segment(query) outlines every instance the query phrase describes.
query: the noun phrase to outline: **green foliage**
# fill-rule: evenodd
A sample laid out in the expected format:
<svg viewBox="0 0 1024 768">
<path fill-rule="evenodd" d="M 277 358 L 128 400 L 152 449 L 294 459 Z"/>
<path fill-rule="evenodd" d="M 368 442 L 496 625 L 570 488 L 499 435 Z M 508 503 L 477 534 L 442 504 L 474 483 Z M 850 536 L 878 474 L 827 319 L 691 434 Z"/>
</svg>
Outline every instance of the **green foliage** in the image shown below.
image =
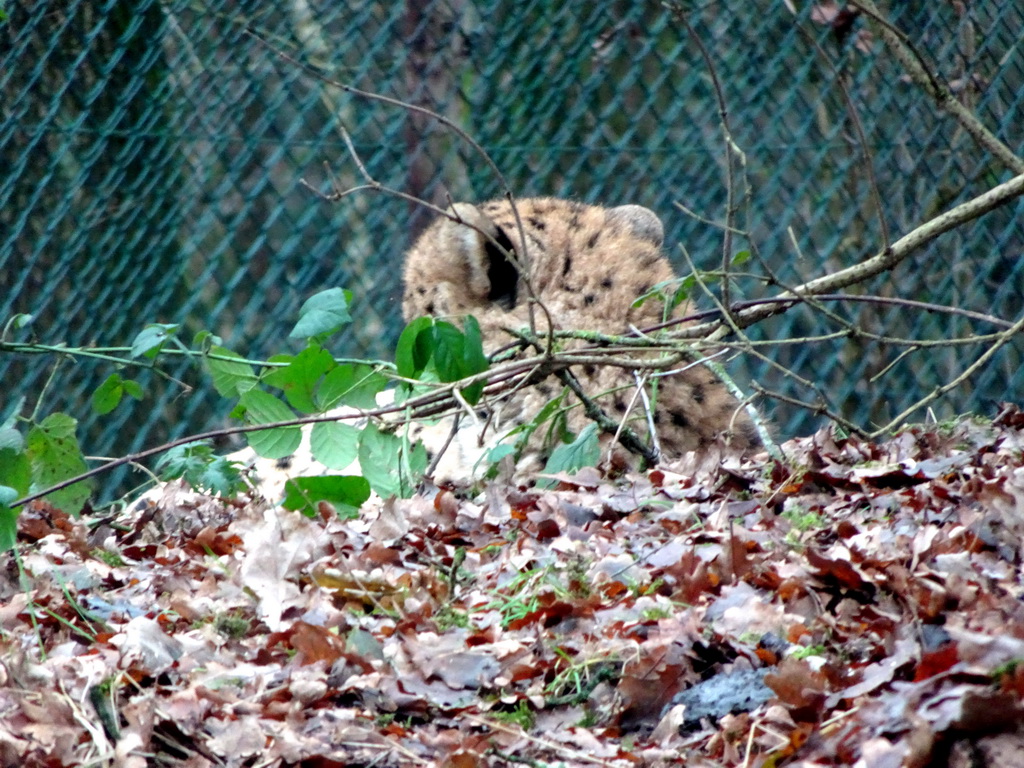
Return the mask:
<svg viewBox="0 0 1024 768">
<path fill-rule="evenodd" d="M 122 567 L 126 565 L 125 561 L 119 553 L 98 547 L 90 551 L 93 557 L 111 567 Z"/>
<path fill-rule="evenodd" d="M 444 383 L 454 382 L 487 370 L 488 362 L 483 350 L 481 333 L 477 321 L 471 317 L 465 319 L 465 332 L 448 322 L 428 317 L 415 319 L 409 324 L 400 336 L 396 349 L 396 365 L 399 376 L 409 379 L 430 379 L 434 377 Z M 462 396 L 471 406 L 477 403 L 483 391 L 483 381 L 460 390 Z"/>
<path fill-rule="evenodd" d="M 285 363 L 282 367 L 271 369 L 260 378 L 264 384 L 281 389 L 290 406 L 304 413 L 314 413 L 318 411 L 314 398 L 317 386 L 321 380 L 335 365 L 332 356 L 318 344 L 312 343 L 296 356 L 281 355 L 272 357 L 270 363 Z"/>
<path fill-rule="evenodd" d="M 238 401 L 231 413 L 251 427 L 277 424 L 342 408 L 353 409 L 311 426 L 308 439 L 312 457 L 330 470 L 344 470 L 359 460 L 362 477 L 335 475 L 295 479 L 286 485 L 285 507 L 311 516 L 321 501 L 332 503 L 343 516 L 354 516 L 373 490 L 384 497 L 412 495 L 429 464 L 424 447 L 373 422 L 361 427 L 343 421 L 347 415 L 376 409 L 378 396 L 390 382 L 386 364 L 336 360 L 325 346 L 327 338 L 351 321 L 351 292 L 332 287 L 307 299 L 290 337 L 307 341 L 299 353 L 277 355 L 264 362 L 250 360 L 223 346 L 220 338 L 207 330 L 196 333 L 190 350 L 177 337 L 180 325 L 153 323 L 140 330 L 121 358 L 103 352 L 120 369 L 127 366 L 155 367 L 163 355 L 189 356 L 205 366 L 219 395 Z M 0 547 L 14 546 L 16 510 L 12 505 L 25 496 L 46 492 L 52 503 L 75 515 L 83 508 L 90 491 L 85 481 L 51 493 L 47 489 L 87 470 L 75 434 L 76 420 L 65 414 L 51 414 L 37 424 L 34 416 L 25 420 L 32 426 L 24 437 L 16 425 L 23 402 L 0 428 Z M 442 320 L 422 317 L 409 324 L 398 341 L 393 370 L 404 380 L 397 397 L 399 402 L 419 388 L 451 383 L 486 372 L 489 366 L 478 321 L 468 316 L 461 328 Z M 208 442 L 194 442 L 168 450 L 155 466 L 163 479 L 183 478 L 194 488 L 228 497 L 245 489 L 238 466 L 215 453 Z M 545 423 L 554 441 L 567 439 L 562 394 L 514 433 L 515 441 L 496 447 L 488 457 L 493 463 L 518 452 L 534 432 Z M 301 446 L 303 432 L 299 424 L 246 430 L 248 442 L 258 455 L 271 460 L 288 457 Z M 109 374 L 92 395 L 91 405 L 96 414 L 108 414 L 128 399 L 141 400 L 145 393 L 140 383 L 118 371 Z M 596 462 L 599 455 L 595 428 L 587 428 L 573 443 L 558 446 L 547 466 L 549 472 L 570 471 Z M 461 399 L 474 406 L 483 395 L 483 380 L 459 389 Z M 14 316 L 4 325 L 3 335 L 30 322 L 31 316 Z"/>
<path fill-rule="evenodd" d="M 256 425 L 295 420 L 295 415 L 288 406 L 276 397 L 262 390 L 253 388 L 243 393 L 238 402 L 244 410 L 244 417 L 247 423 Z M 266 458 L 277 459 L 289 456 L 297 450 L 301 442 L 301 426 L 289 426 L 251 432 L 247 434 L 249 444 L 257 454 Z"/>
<path fill-rule="evenodd" d="M 384 498 L 395 496 L 404 498 L 412 495 L 420 479 L 426 471 L 428 461 L 426 451 L 421 444 L 411 444 L 406 437 L 380 431 L 372 422 L 364 428 L 359 442 L 358 457 L 363 474 L 375 491 Z"/>
<path fill-rule="evenodd" d="M 357 517 L 359 508 L 370 497 L 371 487 L 367 479 L 360 476 L 349 476 L 327 475 L 329 476 L 293 478 L 285 484 L 286 496 L 282 503 L 286 509 L 297 511 L 308 517 L 315 517 L 317 513 L 317 506 L 320 501 L 326 501 L 334 506 L 341 518 L 350 519 Z"/>
<path fill-rule="evenodd" d="M 505 442 L 501 442 L 493 447 L 488 453 L 486 460 L 489 464 L 496 464 L 506 457 L 516 453 L 516 444 Z"/>
<path fill-rule="evenodd" d="M 663 302 L 665 306 L 664 314 L 668 316 L 677 306 L 686 301 L 696 283 L 696 279 L 692 275 L 685 278 L 675 278 L 657 283 L 649 290 L 637 298 L 632 304 L 633 308 L 640 307 L 651 299 Z"/>
<path fill-rule="evenodd" d="M 12 329 L 19 330 L 31 324 L 34 319 L 33 314 L 17 313 L 10 318 L 5 324 L 2 332 L 0 332 L 0 339 L 6 339 Z"/>
<path fill-rule="evenodd" d="M 782 512 L 780 516 L 790 522 L 797 531 L 804 533 L 821 526 L 823 522 L 822 517 L 817 511 L 808 510 L 801 506 L 794 504 L 788 509 Z"/>
<path fill-rule="evenodd" d="M 6 551 L 14 547 L 16 536 L 17 512 L 11 506 L 17 499 L 27 494 L 31 484 L 31 467 L 25 448 L 24 437 L 14 426 L 17 415 L 24 403 L 20 401 L 0 426 L 0 551 Z"/>
<path fill-rule="evenodd" d="M 614 680 L 618 677 L 621 665 L 614 657 L 602 658 L 576 659 L 561 648 L 556 648 L 555 652 L 560 658 L 564 665 L 545 687 L 544 694 L 547 700 L 547 706 L 579 706 L 585 703 L 600 682 Z"/>
<path fill-rule="evenodd" d="M 379 392 L 383 391 L 389 380 L 372 366 L 366 364 L 357 363 L 338 365 L 328 371 L 316 391 L 315 401 L 319 410 L 327 410 L 344 405 L 364 409 L 370 409 L 376 407 L 376 397 Z"/>
<path fill-rule="evenodd" d="M 123 379 L 121 374 L 114 372 L 94 391 L 91 402 L 93 410 L 100 415 L 112 412 L 126 395 L 138 400 L 142 400 L 145 392 L 139 383 L 130 379 Z"/>
<path fill-rule="evenodd" d="M 369 365 L 360 363 L 337 363 L 330 354 L 314 340 L 298 355 L 280 355 L 272 357 L 268 362 L 276 367 L 267 368 L 258 380 L 262 383 L 281 390 L 290 406 L 303 413 L 310 414 L 319 413 L 343 405 L 367 409 L 376 407 L 376 396 L 388 384 L 388 379 Z"/>
<path fill-rule="evenodd" d="M 540 609 L 542 604 L 541 599 L 545 592 L 552 592 L 561 599 L 567 599 L 573 595 L 572 591 L 561 581 L 559 573 L 551 566 L 521 572 L 502 587 L 500 591 L 493 593 L 489 602 L 483 606 L 482 610 L 496 610 L 500 613 L 503 627 L 507 629 L 511 622 L 524 618 Z"/>
<path fill-rule="evenodd" d="M 468 613 L 464 611 L 458 610 L 448 605 L 443 605 L 433 616 L 434 621 L 440 632 L 445 632 L 452 628 L 456 628 L 467 629 L 471 627 L 471 623 Z"/>
<path fill-rule="evenodd" d="M 597 434 L 597 424 L 591 423 L 586 426 L 572 443 L 558 445 L 552 452 L 543 470 L 545 474 L 567 473 L 575 471 L 583 467 L 596 465 L 600 458 L 600 447 Z M 538 482 L 538 486 L 548 488 L 553 487 L 556 481 L 545 477 Z"/>
<path fill-rule="evenodd" d="M 330 469 L 342 470 L 348 467 L 357 458 L 359 442 L 362 431 L 348 423 L 333 422 L 320 422 L 313 425 L 310 438 L 310 446 L 313 456 L 321 463 Z"/>
<path fill-rule="evenodd" d="M 14 502 L 26 495 L 40 491 L 85 472 L 86 466 L 76 435 L 77 421 L 66 414 L 52 414 L 39 423 L 32 426 L 26 437 L 15 427 L 24 401 L 20 400 L 0 425 L 0 551 L 6 551 L 14 547 L 16 540 L 16 523 L 19 510 L 13 506 Z M 69 514 L 78 515 L 89 496 L 90 488 L 86 482 L 79 482 L 50 494 L 49 501 Z"/>
<path fill-rule="evenodd" d="M 9 505 L 21 494 L 10 495 L 7 488 L 0 488 L 0 524 L 0 552 L 5 552 L 14 548 L 16 544 L 16 536 L 18 512 Z"/>
<path fill-rule="evenodd" d="M 801 660 L 812 657 L 825 655 L 825 647 L 822 645 L 813 645 L 815 646 L 803 647 L 795 649 L 789 654 L 793 659 Z"/>
<path fill-rule="evenodd" d="M 648 301 L 653 299 L 664 302 L 665 306 L 664 314 L 666 318 L 680 305 L 691 297 L 695 288 L 702 283 L 707 286 L 714 285 L 722 280 L 723 275 L 722 271 L 705 271 L 701 270 L 694 274 L 659 282 L 633 302 L 632 307 L 639 307 Z M 740 250 L 733 256 L 730 266 L 734 268 L 742 265 L 751 259 L 751 254 L 750 250 Z"/>
<path fill-rule="evenodd" d="M 155 358 L 169 341 L 173 339 L 180 326 L 176 324 L 149 324 L 141 331 L 132 342 L 130 353 L 133 358 L 143 356 L 151 359 Z"/>
<path fill-rule="evenodd" d="M 249 632 L 251 628 L 251 621 L 241 611 L 237 610 L 225 613 L 217 614 L 214 618 L 212 624 L 215 630 L 226 638 L 237 640 L 246 636 Z"/>
<path fill-rule="evenodd" d="M 331 288 L 314 295 L 307 300 L 300 309 L 300 317 L 289 337 L 295 339 L 330 336 L 352 320 L 348 307 L 352 298 L 351 292 L 338 288 Z"/>
<path fill-rule="evenodd" d="M 258 380 L 252 367 L 239 355 L 225 348 L 213 345 L 206 359 L 207 366 L 212 376 L 214 386 L 216 391 L 223 397 L 235 397 L 240 395 L 255 386 Z"/>
<path fill-rule="evenodd" d="M 28 492 L 31 482 L 31 470 L 28 456 L 25 450 L 25 441 L 23 435 L 10 423 L 0 425 L 0 487 L 6 487 L 18 494 L 24 494 Z M 3 492 L 0 490 L 0 502 L 3 502 Z M 11 500 L 17 499 L 17 495 Z"/>
<path fill-rule="evenodd" d="M 667 606 L 655 606 L 641 611 L 641 619 L 644 621 L 657 621 L 661 619 L 669 618 L 674 615 L 674 611 Z"/>
<path fill-rule="evenodd" d="M 497 721 L 519 726 L 522 730 L 527 732 L 531 730 L 535 724 L 536 720 L 536 714 L 525 699 L 520 699 L 513 709 L 507 710 L 492 710 L 490 716 Z"/>
<path fill-rule="evenodd" d="M 238 400 L 232 414 L 254 426 L 296 420 L 296 414 L 318 414 L 344 406 L 362 410 L 375 409 L 378 395 L 390 381 L 377 364 L 338 361 L 322 346 L 327 337 L 351 321 L 351 293 L 336 287 L 310 297 L 302 308 L 291 338 L 307 338 L 307 345 L 298 354 L 273 356 L 258 373 L 255 363 L 222 346 L 220 338 L 207 330 L 194 334 L 194 349 L 187 349 L 176 336 L 181 327 L 175 324 L 149 324 L 135 336 L 123 359 L 112 358 L 118 366 L 139 365 L 138 357 L 152 367 L 161 355 L 184 354 L 204 362 L 218 394 Z M 374 490 L 384 496 L 412 494 L 428 463 L 425 450 L 402 436 L 387 433 L 372 425 L 362 429 L 337 421 L 316 422 L 309 435 L 313 457 L 330 469 L 344 469 L 360 458 L 366 468 L 365 477 L 330 476 L 298 479 L 288 484 L 285 507 L 312 515 L 319 501 L 330 501 L 342 515 L 353 516 Z M 87 471 L 75 434 L 76 420 L 65 414 L 52 414 L 36 424 L 34 416 L 22 420 L 23 397 L 0 426 L 0 547 L 9 548 L 15 544 L 17 511 L 13 503 Z M 418 327 L 428 329 L 419 339 L 423 364 L 411 372 L 411 378 L 426 373 L 452 381 L 487 368 L 478 325 L 470 318 L 465 333 L 447 323 L 421 322 Z M 168 450 L 156 465 L 163 479 L 183 478 L 194 488 L 227 496 L 236 495 L 245 488 L 236 464 L 215 454 L 209 443 L 195 442 Z M 302 441 L 300 425 L 248 431 L 249 444 L 262 457 L 277 459 L 293 454 Z M 142 400 L 145 391 L 137 381 L 114 371 L 92 394 L 91 405 L 96 414 L 108 414 L 127 398 Z M 75 515 L 85 504 L 90 490 L 85 481 L 48 494 L 49 501 Z M 32 317 L 18 314 L 4 324 L 3 335 L 28 325 Z M 476 402 L 483 384 L 466 389 L 465 394 Z M 16 425 L 19 419 L 32 425 L 25 436 Z"/>
<path fill-rule="evenodd" d="M 26 441 L 26 449 L 31 468 L 31 492 L 41 491 L 82 473 L 87 469 L 76 435 L 77 420 L 65 414 L 54 412 L 30 429 Z M 72 515 L 79 513 L 90 495 L 90 485 L 83 481 L 49 494 L 48 499 L 53 505 Z"/>
<path fill-rule="evenodd" d="M 574 437 L 566 430 L 563 405 L 566 394 L 564 390 L 547 403 L 532 420 L 509 431 L 504 440 L 489 451 L 486 460 L 491 466 L 488 476 L 492 477 L 496 476 L 497 464 L 506 457 L 512 455 L 520 455 L 534 433 L 543 426 L 548 430 L 546 443 L 566 442 Z"/>
<path fill-rule="evenodd" d="M 171 448 L 157 462 L 156 469 L 164 479 L 184 478 L 193 489 L 208 491 L 227 497 L 235 496 L 244 489 L 244 484 L 237 464 L 223 457 L 216 456 L 209 441 L 198 441 Z"/>
</svg>

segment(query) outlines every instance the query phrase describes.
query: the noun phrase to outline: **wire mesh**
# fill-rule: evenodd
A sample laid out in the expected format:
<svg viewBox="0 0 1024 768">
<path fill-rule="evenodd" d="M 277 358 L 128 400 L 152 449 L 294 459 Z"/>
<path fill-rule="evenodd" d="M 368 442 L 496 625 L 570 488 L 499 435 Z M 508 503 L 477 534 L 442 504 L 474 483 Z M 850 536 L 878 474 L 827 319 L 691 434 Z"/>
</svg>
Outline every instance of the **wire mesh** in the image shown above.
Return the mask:
<svg viewBox="0 0 1024 768">
<path fill-rule="evenodd" d="M 443 206 L 449 198 L 479 201 L 505 192 L 477 149 L 424 114 L 354 95 L 310 74 L 433 110 L 470 134 L 498 165 L 515 194 L 567 196 L 603 204 L 641 203 L 660 213 L 677 268 L 686 269 L 682 248 L 705 270 L 720 264 L 727 193 L 723 131 L 713 79 L 697 40 L 707 49 L 725 101 L 731 136 L 743 159 L 736 180 L 740 224 L 784 285 L 855 263 L 883 247 L 882 219 L 892 237 L 1010 177 L 1010 173 L 913 85 L 864 18 L 842 16 L 833 3 L 772 4 L 755 13 L 740 0 L 701 4 L 516 2 L 449 0 L 400 2 L 64 0 L 9 4 L 0 33 L 0 321 L 22 311 L 36 317 L 29 335 L 43 344 L 125 346 L 147 322 L 179 323 L 185 344 L 202 328 L 219 334 L 226 345 L 252 358 L 290 350 L 286 335 L 302 301 L 319 289 L 339 285 L 355 292 L 357 321 L 332 347 L 337 355 L 387 357 L 399 330 L 400 255 L 431 217 L 428 211 L 394 197 L 366 192 L 331 201 L 314 193 L 363 183 L 342 137 L 345 129 L 368 172 L 382 184 Z M 164 372 L 132 371 L 147 387 L 149 399 L 99 418 L 91 414 L 88 396 L 112 370 L 110 361 L 61 358 L 0 354 L 3 412 L 21 396 L 80 418 L 80 438 L 92 454 L 118 455 L 223 423 L 228 409 L 194 365 L 182 360 Z M 1009 0 L 987 2 L 881 5 L 927 63 L 1003 142 L 1020 152 L 1024 92 L 1023 9 Z M 770 347 L 766 356 L 817 385 L 818 393 L 751 356 L 735 362 L 736 376 L 801 399 L 823 397 L 829 406 L 862 424 L 880 423 L 961 372 L 982 348 L 958 345 L 909 355 L 887 370 L 900 351 L 865 338 Z M 863 287 L 866 293 L 915 299 L 1017 318 L 1024 303 L 1024 207 L 1017 201 L 931 243 L 909 263 Z M 939 418 L 1021 396 L 1023 344 L 1017 339 L 933 408 Z M 980 329 L 962 319 L 861 302 L 833 307 L 839 315 L 873 333 L 937 340 Z M 821 313 L 798 309 L 753 330 L 758 340 L 800 339 L 836 329 Z M 781 437 L 810 431 L 820 417 L 783 403 L 768 406 Z M 760 295 L 756 280 L 738 280 L 735 298 Z M 873 168 L 882 205 L 876 206 L 865 159 Z M 121 475 L 107 485 L 112 493 L 128 482 Z"/>
</svg>

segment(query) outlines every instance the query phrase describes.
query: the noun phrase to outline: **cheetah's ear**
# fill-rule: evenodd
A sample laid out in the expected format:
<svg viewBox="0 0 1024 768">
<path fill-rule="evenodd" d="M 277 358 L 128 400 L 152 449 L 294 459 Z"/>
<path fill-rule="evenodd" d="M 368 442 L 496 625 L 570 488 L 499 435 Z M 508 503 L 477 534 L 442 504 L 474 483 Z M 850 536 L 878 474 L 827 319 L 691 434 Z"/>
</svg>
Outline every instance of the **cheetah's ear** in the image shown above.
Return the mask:
<svg viewBox="0 0 1024 768">
<path fill-rule="evenodd" d="M 607 210 L 606 218 L 607 224 L 620 225 L 626 228 L 637 237 L 650 242 L 659 248 L 662 244 L 664 235 L 662 223 L 656 214 L 649 209 L 638 205 L 625 205 Z"/>
<path fill-rule="evenodd" d="M 445 222 L 446 235 L 450 236 L 449 246 L 454 248 L 468 268 L 469 274 L 470 290 L 477 296 L 499 304 L 508 311 L 516 305 L 519 277 L 517 267 L 506 257 L 506 252 L 514 254 L 515 250 L 511 240 L 495 222 L 474 205 L 466 203 L 454 203 L 449 212 L 461 222 Z"/>
</svg>

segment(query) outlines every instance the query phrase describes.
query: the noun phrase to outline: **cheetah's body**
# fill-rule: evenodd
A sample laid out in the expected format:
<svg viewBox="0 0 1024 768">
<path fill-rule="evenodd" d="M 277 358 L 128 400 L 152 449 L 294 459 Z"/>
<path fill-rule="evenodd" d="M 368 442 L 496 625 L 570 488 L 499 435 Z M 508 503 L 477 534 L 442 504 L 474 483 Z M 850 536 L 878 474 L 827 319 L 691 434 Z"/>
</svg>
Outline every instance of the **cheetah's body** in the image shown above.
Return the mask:
<svg viewBox="0 0 1024 768">
<path fill-rule="evenodd" d="M 527 271 L 537 299 L 544 304 L 557 329 L 584 329 L 619 335 L 662 322 L 663 304 L 655 299 L 634 307 L 635 299 L 675 275 L 661 252 L 662 225 L 653 212 L 635 205 L 608 209 L 553 199 L 530 199 L 517 202 L 527 249 L 513 247 L 520 240 L 510 203 L 456 204 L 454 213 L 477 230 L 444 217 L 429 227 L 406 254 L 403 311 L 407 320 L 424 314 L 458 320 L 470 313 L 478 319 L 489 352 L 512 340 L 504 329 L 528 327 L 527 282 L 481 232 L 489 235 L 514 253 Z M 709 451 L 729 434 L 728 448 L 741 453 L 759 445 L 751 420 L 725 388 L 705 367 L 698 365 L 659 380 L 653 418 L 663 454 L 670 459 L 691 450 Z M 308 427 L 301 448 L 286 460 L 260 459 L 249 447 L 229 457 L 253 468 L 251 478 L 264 498 L 280 500 L 287 479 L 330 471 L 311 456 Z M 575 373 L 583 388 L 613 418 L 623 418 L 636 387 L 631 372 L 607 366 L 581 366 Z M 561 383 L 548 379 L 517 394 L 501 408 L 504 421 L 485 436 L 488 443 L 533 417 L 559 390 Z M 472 429 L 462 429 L 442 458 L 434 479 L 457 482 L 470 479 L 484 451 Z M 438 451 L 447 441 L 449 427 L 442 423 L 418 432 L 429 450 Z M 573 408 L 568 415 L 568 427 L 577 431 L 587 424 L 581 409 Z M 176 489 L 165 483 L 142 497 L 156 501 Z M 629 423 L 643 435 L 646 420 L 641 417 Z M 538 330 L 543 331 L 545 314 L 537 311 Z M 551 446 L 534 444 L 540 458 Z M 390 391 L 381 393 L 380 404 L 387 404 Z M 347 471 L 362 472 L 356 465 Z"/>
<path fill-rule="evenodd" d="M 486 349 L 491 352 L 513 340 L 505 330 L 528 327 L 530 290 L 548 312 L 534 312 L 538 332 L 546 331 L 545 317 L 549 315 L 557 330 L 587 330 L 626 335 L 631 329 L 650 327 L 663 321 L 664 302 L 652 299 L 636 305 L 637 298 L 676 276 L 661 250 L 662 226 L 655 213 L 639 206 L 605 208 L 550 198 L 518 200 L 515 205 L 525 240 L 524 253 L 512 204 L 497 200 L 480 205 L 456 204 L 451 211 L 456 219 L 440 217 L 418 239 L 406 256 L 403 312 L 407 321 L 424 314 L 458 321 L 466 315 L 474 315 L 480 324 Z M 659 380 L 653 419 L 663 455 L 674 458 L 690 450 L 707 451 L 717 444 L 742 453 L 760 444 L 752 421 L 725 387 L 705 366 L 697 365 Z M 573 369 L 583 388 L 611 418 L 623 418 L 636 387 L 634 374 L 622 368 L 589 365 Z M 562 386 L 550 379 L 515 396 L 510 408 L 513 425 L 529 420 Z M 580 407 L 569 411 L 569 427 L 577 432 L 587 421 Z M 629 424 L 640 433 L 647 432 L 641 406 L 636 406 Z M 501 250 L 513 251 L 528 280 L 506 258 Z M 687 312 L 687 305 L 676 308 L 676 314 Z"/>
</svg>

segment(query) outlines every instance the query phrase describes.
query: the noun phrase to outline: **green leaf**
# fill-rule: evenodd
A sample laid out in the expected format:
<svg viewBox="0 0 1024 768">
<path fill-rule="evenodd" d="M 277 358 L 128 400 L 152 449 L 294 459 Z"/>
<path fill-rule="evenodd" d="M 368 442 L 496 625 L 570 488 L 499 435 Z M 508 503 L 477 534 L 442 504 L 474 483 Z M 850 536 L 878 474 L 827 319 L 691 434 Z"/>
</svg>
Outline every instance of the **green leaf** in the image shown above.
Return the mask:
<svg viewBox="0 0 1024 768">
<path fill-rule="evenodd" d="M 135 338 L 132 343 L 131 352 L 132 357 L 146 356 L 151 358 L 155 357 L 166 342 L 174 336 L 180 326 L 176 324 L 149 324 Z"/>
<path fill-rule="evenodd" d="M 451 323 L 430 318 L 419 318 L 408 325 L 400 337 L 396 351 L 396 367 L 400 376 L 412 379 L 422 379 L 425 371 L 432 370 L 438 381 L 451 382 L 488 370 L 488 363 L 483 350 L 480 330 L 476 318 L 466 317 L 464 332 Z M 471 405 L 477 403 L 484 389 L 484 381 L 462 389 L 462 394 Z"/>
<path fill-rule="evenodd" d="M 546 403 L 532 420 L 511 430 L 506 437 L 516 436 L 516 445 L 524 446 L 534 432 L 547 422 L 551 421 L 548 434 L 564 433 L 564 414 L 562 407 L 567 391 L 563 388 L 559 394 Z"/>
<path fill-rule="evenodd" d="M 273 459 L 283 458 L 292 454 L 297 450 L 301 442 L 301 429 L 298 425 L 251 432 L 246 434 L 249 444 L 260 456 Z M 292 420 L 295 416 L 288 406 L 272 395 L 261 390 L 252 389 L 241 394 L 240 403 L 245 409 L 245 419 L 252 424 L 260 424 Z"/>
<path fill-rule="evenodd" d="M 576 440 L 569 444 L 560 444 L 552 452 L 543 470 L 543 474 L 554 474 L 564 472 L 572 472 L 584 467 L 596 465 L 600 458 L 600 447 L 597 435 L 597 425 L 591 422 L 580 433 Z M 557 481 L 549 478 L 543 478 L 537 482 L 539 487 L 548 488 L 553 487 Z"/>
<path fill-rule="evenodd" d="M 25 405 L 26 397 L 23 395 L 16 398 L 12 405 L 8 407 L 7 411 L 0 423 L 0 429 L 13 429 L 18 422 L 20 414 Z"/>
<path fill-rule="evenodd" d="M 12 426 L 4 425 L 0 427 L 0 449 L 7 448 L 12 449 L 18 453 L 24 449 L 24 438 L 20 432 Z M 0 465 L 0 471 L 2 471 L 2 465 Z"/>
<path fill-rule="evenodd" d="M 465 336 L 459 329 L 450 323 L 443 321 L 436 321 L 433 328 L 433 337 L 431 345 L 431 351 L 438 376 L 442 382 L 450 382 L 459 380 L 463 377 L 465 344 Z"/>
<path fill-rule="evenodd" d="M 157 463 L 156 468 L 162 479 L 167 480 L 183 477 L 193 489 L 213 492 L 222 496 L 231 497 L 238 495 L 244 486 L 237 464 L 223 457 L 214 455 L 212 447 L 208 441 L 198 441 L 174 447 L 166 452 Z"/>
<path fill-rule="evenodd" d="M 465 333 L 464 352 L 464 376 L 472 375 L 486 371 L 489 367 L 489 363 L 483 350 L 481 330 L 475 317 L 466 316 L 464 326 Z M 462 395 L 470 405 L 475 405 L 482 395 L 485 382 L 480 382 L 462 390 Z"/>
<path fill-rule="evenodd" d="M 18 511 L 10 508 L 6 502 L 0 501 L 0 551 L 5 552 L 15 549 L 16 544 Z"/>
<path fill-rule="evenodd" d="M 342 519 L 352 519 L 357 517 L 360 508 L 371 495 L 370 483 L 364 478 L 359 476 L 348 476 L 330 475 L 328 476 L 292 478 L 285 485 L 286 495 L 282 503 L 286 509 L 300 512 L 309 517 L 317 515 L 317 502 L 326 501 L 333 505 Z"/>
<path fill-rule="evenodd" d="M 693 289 L 697 284 L 696 276 L 690 275 L 681 279 L 678 287 L 672 297 L 669 309 L 674 309 L 688 299 Z"/>
<path fill-rule="evenodd" d="M 394 496 L 406 498 L 412 495 L 427 466 L 427 453 L 421 444 L 411 445 L 406 438 L 379 431 L 375 425 L 371 423 L 362 430 L 359 444 L 358 457 L 363 474 L 373 489 L 383 498 Z"/>
<path fill-rule="evenodd" d="M 424 342 L 419 342 L 420 336 L 425 336 L 428 343 L 433 340 L 430 331 L 434 321 L 431 317 L 422 317 L 414 320 L 406 326 L 399 338 L 396 348 L 395 359 L 398 375 L 405 378 L 415 379 L 423 371 L 430 359 L 432 350 L 424 348 Z"/>
<path fill-rule="evenodd" d="M 352 293 L 338 288 L 331 288 L 314 295 L 305 302 L 299 312 L 299 319 L 289 336 L 291 338 L 302 338 L 317 337 L 333 333 L 352 320 L 348 307 Z"/>
<path fill-rule="evenodd" d="M 213 456 L 213 449 L 208 440 L 190 442 L 176 446 L 166 451 L 157 461 L 155 467 L 159 476 L 164 480 L 170 480 L 183 476 L 194 468 L 202 465 Z"/>
<path fill-rule="evenodd" d="M 317 422 L 313 427 L 310 438 L 310 448 L 314 459 L 331 469 L 342 470 L 351 465 L 358 455 L 358 446 L 361 430 L 351 425 L 337 422 Z"/>
<path fill-rule="evenodd" d="M 652 286 L 649 290 L 640 296 L 632 303 L 632 307 L 636 308 L 641 306 L 653 297 L 663 301 L 665 297 L 665 289 L 670 285 L 674 285 L 675 279 L 673 279 L 661 281 Z"/>
<path fill-rule="evenodd" d="M 31 486 L 31 464 L 28 456 L 24 449 L 24 443 L 19 433 L 18 439 L 22 444 L 18 446 L 10 445 L 0 446 L 0 485 L 13 489 L 15 494 L 11 499 L 4 501 L 0 498 L 0 503 L 9 503 L 29 493 Z"/>
<path fill-rule="evenodd" d="M 102 415 L 111 412 L 120 402 L 124 394 L 123 378 L 117 373 L 112 373 L 93 393 L 91 400 L 92 409 L 98 414 Z"/>
<path fill-rule="evenodd" d="M 193 348 L 197 349 L 205 353 L 211 348 L 216 345 L 222 345 L 223 341 L 221 337 L 205 329 L 197 332 L 193 339 Z"/>
<path fill-rule="evenodd" d="M 500 443 L 492 448 L 489 452 L 486 459 L 487 463 L 492 464 L 497 463 L 507 456 L 514 454 L 516 451 L 516 446 L 511 443 Z"/>
<path fill-rule="evenodd" d="M 27 326 L 33 322 L 34 316 L 30 314 L 19 313 L 12 316 L 3 327 L 3 331 L 0 338 L 5 337 L 8 330 L 19 330 Z"/>
<path fill-rule="evenodd" d="M 320 380 L 336 365 L 331 355 L 315 342 L 310 342 L 304 350 L 289 360 L 287 366 L 274 369 L 263 375 L 263 382 L 282 390 L 289 404 L 294 408 L 304 413 L 315 413 L 320 411 L 314 400 L 314 393 Z"/>
<path fill-rule="evenodd" d="M 210 463 L 206 465 L 194 484 L 190 481 L 192 486 L 208 490 L 225 497 L 234 497 L 245 487 L 237 464 L 224 457 L 216 456 Z"/>
<path fill-rule="evenodd" d="M 118 374 L 113 372 L 94 392 L 90 402 L 95 413 L 102 415 L 108 413 L 116 408 L 126 394 L 137 400 L 143 399 L 144 391 L 137 381 L 124 379 Z"/>
<path fill-rule="evenodd" d="M 226 397 L 236 397 L 256 386 L 258 380 L 251 365 L 243 361 L 242 357 L 236 353 L 223 347 L 213 346 L 210 352 L 221 357 L 232 358 L 228 360 L 224 360 L 207 357 L 206 362 L 212 376 L 214 386 L 219 395 Z"/>
<path fill-rule="evenodd" d="M 389 380 L 371 366 L 362 364 L 348 364 L 337 366 L 328 372 L 317 390 L 315 399 L 318 406 L 318 411 L 326 411 L 342 405 L 363 409 L 371 409 L 377 407 L 376 395 L 386 387 Z"/>
<path fill-rule="evenodd" d="M 145 394 L 142 386 L 137 381 L 129 379 L 126 379 L 122 381 L 124 392 L 135 400 L 140 400 L 144 399 Z"/>
<path fill-rule="evenodd" d="M 45 418 L 42 422 L 30 430 L 27 440 L 27 452 L 31 466 L 31 493 L 40 492 L 62 481 L 85 472 L 87 467 L 75 434 L 77 421 L 64 413 L 54 413 Z M 77 516 L 91 493 L 87 482 L 83 481 L 47 495 L 48 502 L 70 514 Z"/>
<path fill-rule="evenodd" d="M 732 266 L 737 266 L 741 265 L 745 263 L 750 259 L 751 255 L 750 250 L 741 250 L 735 254 L 732 260 Z"/>
</svg>

